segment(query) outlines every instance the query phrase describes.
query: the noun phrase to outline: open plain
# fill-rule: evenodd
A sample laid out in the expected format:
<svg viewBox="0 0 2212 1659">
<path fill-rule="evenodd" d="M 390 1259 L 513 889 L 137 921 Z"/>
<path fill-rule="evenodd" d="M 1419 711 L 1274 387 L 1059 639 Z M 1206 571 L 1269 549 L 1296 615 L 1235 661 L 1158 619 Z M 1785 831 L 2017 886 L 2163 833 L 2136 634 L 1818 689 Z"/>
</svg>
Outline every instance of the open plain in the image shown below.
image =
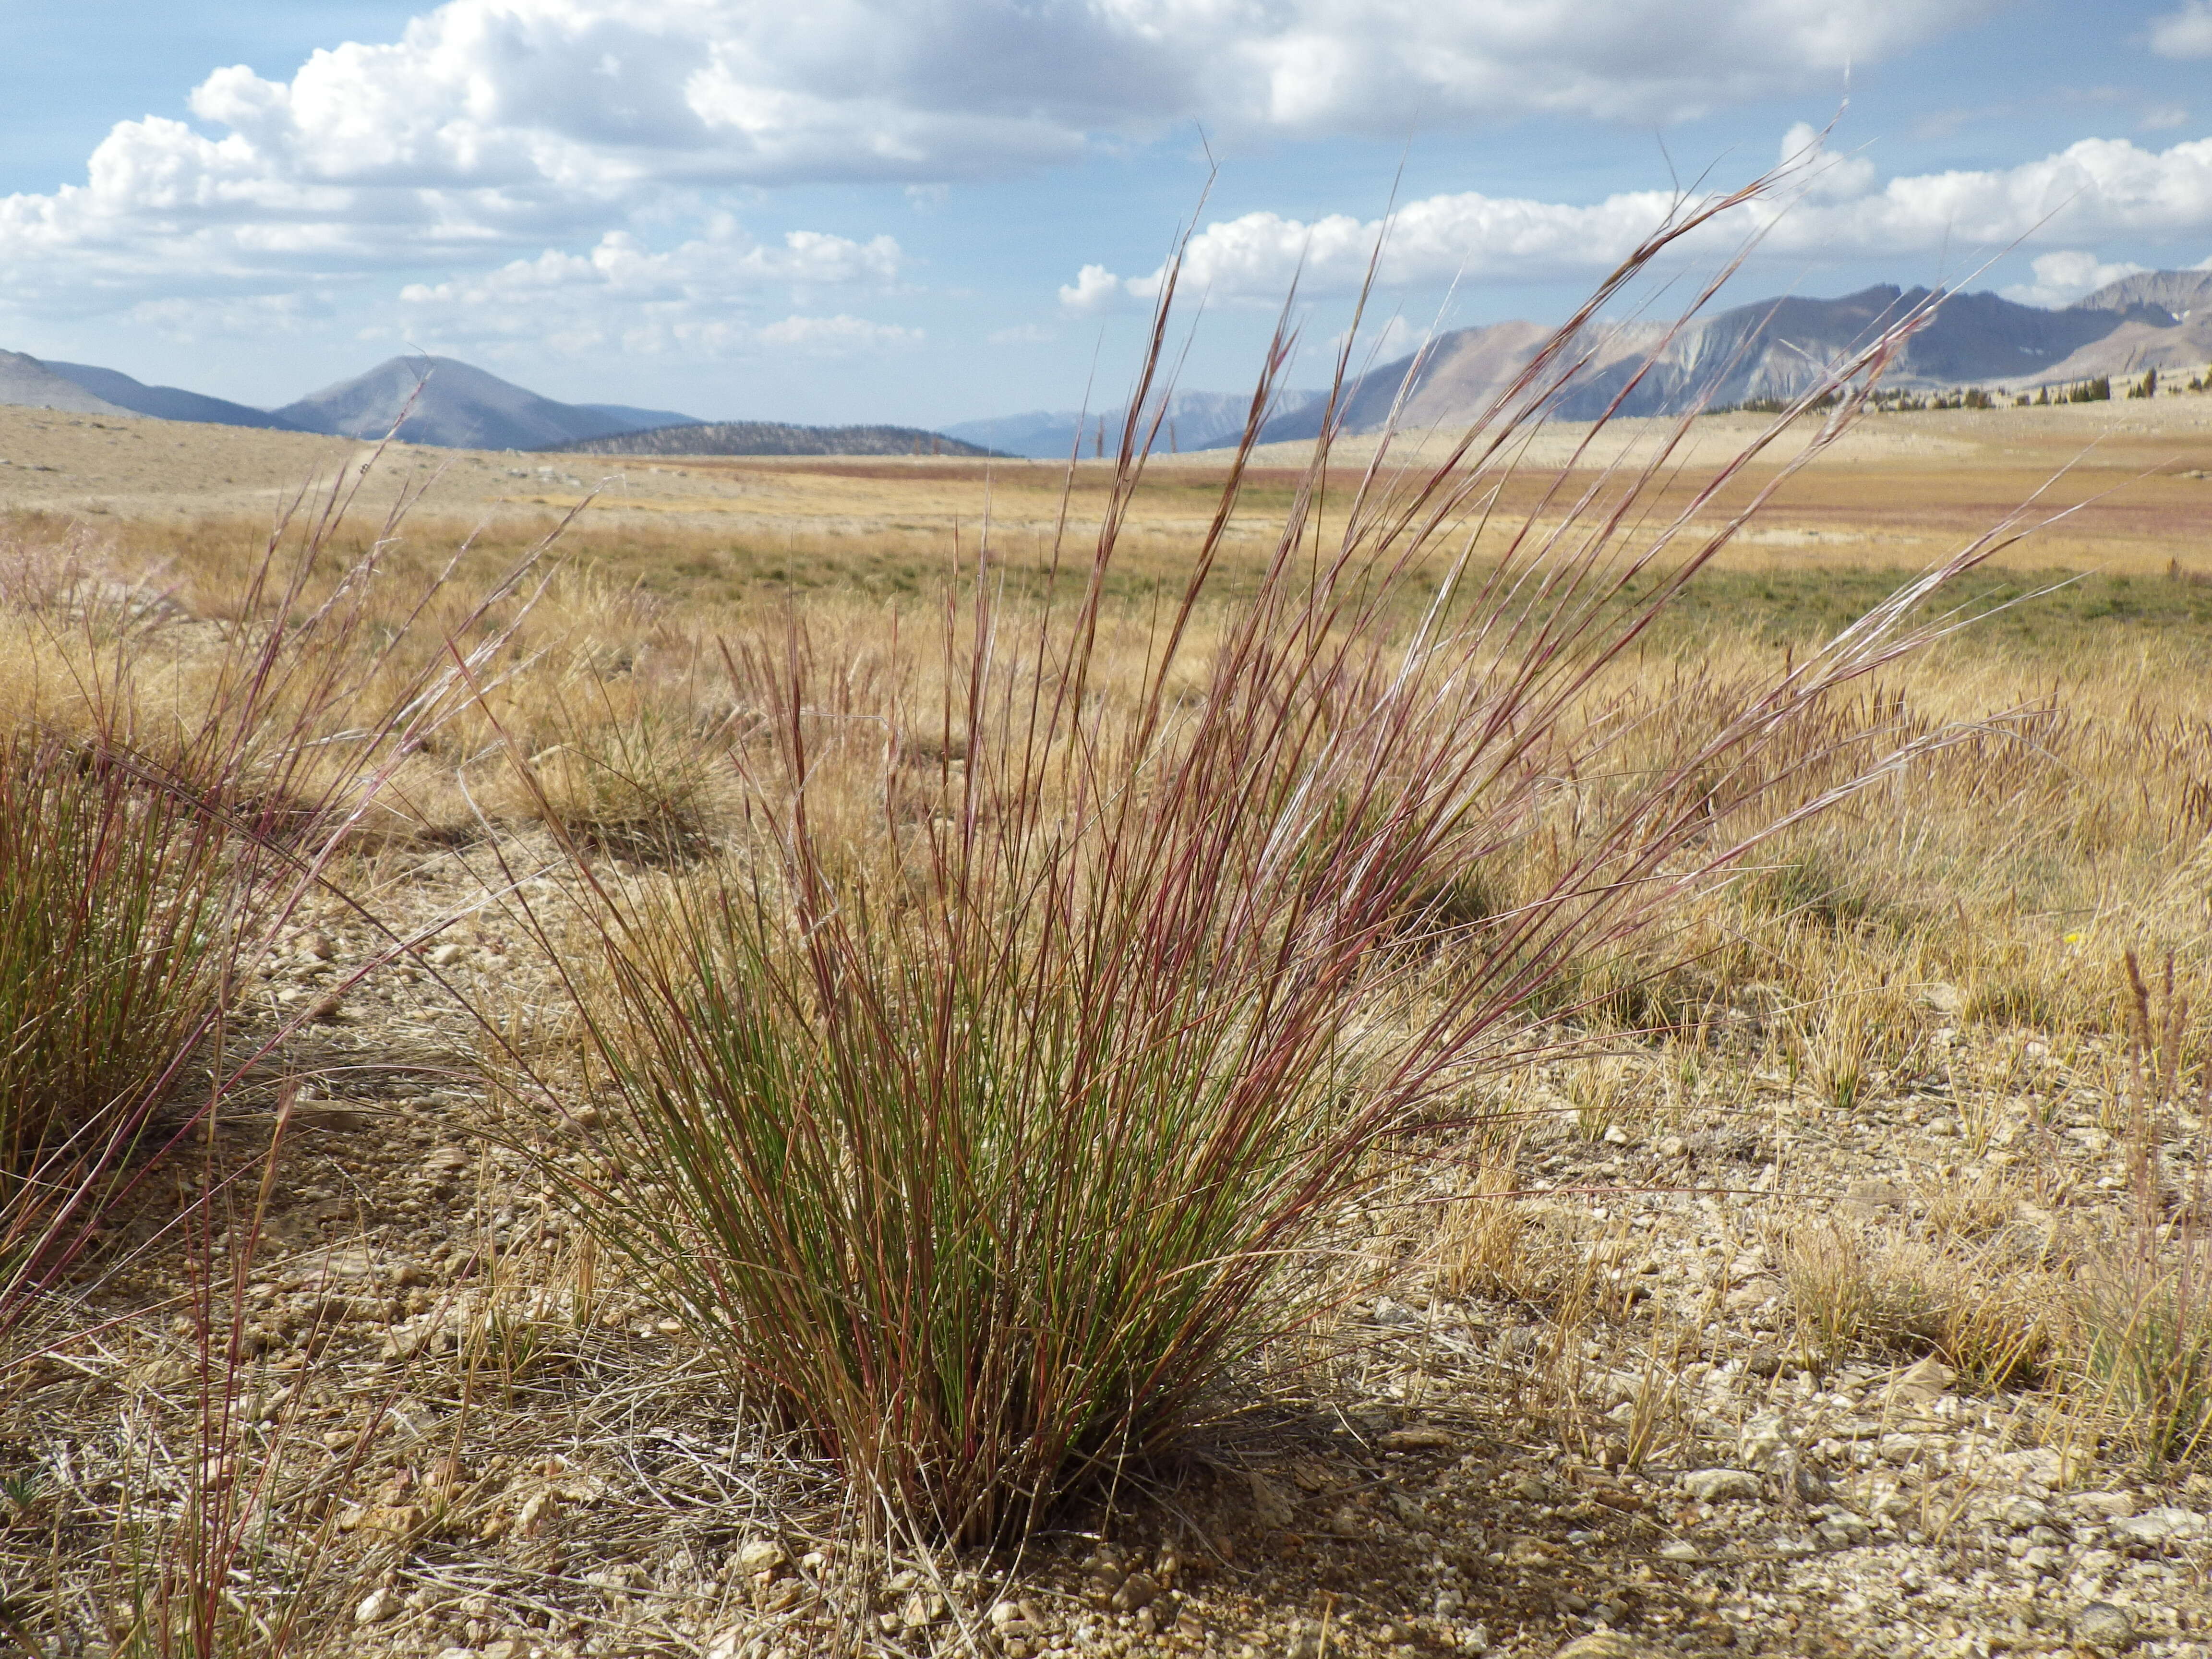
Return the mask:
<svg viewBox="0 0 2212 1659">
<path fill-rule="evenodd" d="M 1316 484 L 1302 550 L 1342 537 L 1374 445 L 1348 441 L 1318 481 L 1295 446 L 1256 453 L 1181 655 L 1158 655 L 1229 473 L 1222 453 L 1158 458 L 1133 486 L 1113 463 L 690 459 L 623 465 L 0 409 L 0 720 L 71 745 L 120 743 L 192 780 L 207 708 L 238 714 L 215 746 L 308 803 L 236 925 L 218 1020 L 130 1151 L 129 1179 L 0 1336 L 0 1627 L 39 1653 L 262 1652 L 526 1659 L 626 1655 L 1249 1656 L 2212 1654 L 2212 394 L 2063 407 L 1870 415 L 1775 497 L 1593 678 L 1528 774 L 1528 817 L 1484 858 L 1437 872 L 1390 955 L 1389 1029 L 1443 1005 L 1591 860 L 1631 780 L 1686 773 L 1723 725 L 1896 586 L 2014 514 L 2057 518 L 1899 617 L 1978 619 L 1836 686 L 1784 749 L 1715 750 L 1697 787 L 1735 800 L 1761 839 L 1723 864 L 1688 830 L 1638 879 L 1683 887 L 1649 926 L 1589 936 L 1499 1005 L 1484 1039 L 1298 1243 L 1297 1319 L 1249 1347 L 1173 1437 L 991 1540 L 951 1542 L 884 1519 L 714 1324 L 624 1253 L 579 1196 L 637 1166 L 622 1061 L 652 1024 L 623 987 L 622 952 L 653 962 L 691 895 L 778 862 L 787 794 L 812 792 L 816 835 L 863 874 L 981 813 L 949 652 L 1035 625 L 1115 523 L 1097 617 L 1102 720 L 1158 677 L 1175 709 L 1206 701 L 1206 665 Z M 1516 470 L 1458 502 L 1444 544 L 1491 571 L 1532 525 L 1567 548 L 1667 428 L 1539 431 Z M 1765 422 L 1706 416 L 1632 497 L 1630 537 L 1683 536 L 1591 614 L 1629 619 L 1689 547 L 1752 499 L 1814 428 L 1802 421 L 1707 501 L 1698 490 Z M 1445 450 L 1437 438 L 1382 457 L 1376 489 L 1407 495 Z M 776 722 L 809 732 L 802 790 L 759 757 Z"/>
</svg>

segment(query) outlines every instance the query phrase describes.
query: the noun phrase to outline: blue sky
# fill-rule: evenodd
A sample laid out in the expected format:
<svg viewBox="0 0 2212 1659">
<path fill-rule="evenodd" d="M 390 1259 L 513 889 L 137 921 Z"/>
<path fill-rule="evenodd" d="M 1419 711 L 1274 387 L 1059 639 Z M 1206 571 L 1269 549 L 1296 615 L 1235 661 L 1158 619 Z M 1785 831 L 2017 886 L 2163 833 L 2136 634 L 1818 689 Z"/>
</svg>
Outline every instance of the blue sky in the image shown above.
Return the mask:
<svg viewBox="0 0 2212 1659">
<path fill-rule="evenodd" d="M 354 0 L 243 0 L 218 8 L 95 0 L 64 8 L 13 0 L 0 9 L 0 345 L 272 405 L 409 348 L 460 356 L 554 397 L 674 407 L 708 416 L 936 422 L 1079 402 L 1097 363 L 1101 403 L 1120 392 L 1163 252 L 1218 162 L 1191 260 L 1206 299 L 1185 383 L 1215 389 L 1244 384 L 1291 274 L 1304 270 L 1311 381 L 1397 187 L 1378 314 L 1454 325 L 1559 315 L 1663 208 L 1671 173 L 1732 184 L 1770 165 L 1850 102 L 1829 146 L 1740 281 L 1740 297 L 1959 279 L 2057 304 L 2129 268 L 2194 265 L 2212 258 L 2212 0 L 454 0 L 441 8 Z M 1741 220 L 1692 251 L 1712 262 L 1754 225 Z"/>
</svg>

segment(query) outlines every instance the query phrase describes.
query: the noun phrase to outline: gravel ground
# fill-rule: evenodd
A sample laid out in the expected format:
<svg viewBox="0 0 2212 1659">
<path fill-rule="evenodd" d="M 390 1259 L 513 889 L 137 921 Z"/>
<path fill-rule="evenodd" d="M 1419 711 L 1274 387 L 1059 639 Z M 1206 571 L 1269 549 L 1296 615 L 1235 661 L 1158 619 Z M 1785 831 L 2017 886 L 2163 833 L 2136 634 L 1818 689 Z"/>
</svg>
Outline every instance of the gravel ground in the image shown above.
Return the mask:
<svg viewBox="0 0 2212 1659">
<path fill-rule="evenodd" d="M 832 1652 L 1265 1656 L 1729 1652 L 1820 1655 L 2211 1654 L 2212 1480 L 2180 1468 L 2151 1474 L 2051 1390 L 1974 1389 L 1934 1357 L 1864 1353 L 1812 1364 L 1785 1276 L 1788 1242 L 1807 1220 L 1909 1237 L 1945 1192 L 2010 1194 L 1988 1234 L 2033 1250 L 2059 1225 L 2089 1224 L 2124 1202 L 2127 1146 L 2056 1062 L 1972 1157 L 1939 1077 L 1849 1114 L 1819 1108 L 1774 1078 L 1729 1074 L 1594 1133 L 1564 1111 L 1533 1116 L 1519 1153 L 1526 1249 L 1582 1264 L 1576 1294 L 1553 1302 L 1441 1292 L 1435 1199 L 1466 1180 L 1449 1159 L 1359 1221 L 1399 1269 L 1329 1336 L 1325 1361 L 1263 1391 L 1187 1460 L 1039 1538 L 1022 1559 L 904 1558 L 864 1550 L 804 1459 L 745 1430 L 676 1326 L 602 1276 L 580 1288 L 577 1239 L 532 1190 L 523 1164 L 481 1134 L 465 1022 L 435 985 L 440 974 L 529 993 L 515 941 L 483 919 L 332 999 L 373 942 L 335 916 L 295 938 L 260 990 L 269 1009 L 319 1006 L 301 1060 L 323 1074 L 301 1101 L 249 1287 L 237 1435 L 329 1522 L 313 1577 L 336 1587 L 329 1651 L 504 1659 L 659 1653 L 764 1659 Z M 159 1258 L 101 1296 L 118 1323 L 43 1362 L 0 1411 L 0 1448 L 44 1475 L 48 1498 L 3 1538 L 14 1577 L 27 1583 L 40 1540 L 113 1516 L 132 1439 L 180 1431 L 195 1352 Z M 386 873 L 427 913 L 459 891 L 436 857 Z"/>
</svg>

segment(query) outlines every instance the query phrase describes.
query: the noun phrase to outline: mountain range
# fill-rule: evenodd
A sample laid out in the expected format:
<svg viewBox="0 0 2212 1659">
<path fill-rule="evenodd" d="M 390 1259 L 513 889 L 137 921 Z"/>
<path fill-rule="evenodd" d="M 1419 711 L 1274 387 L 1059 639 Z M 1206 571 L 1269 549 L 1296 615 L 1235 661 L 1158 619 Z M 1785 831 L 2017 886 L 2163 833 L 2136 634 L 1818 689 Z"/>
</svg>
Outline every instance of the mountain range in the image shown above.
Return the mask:
<svg viewBox="0 0 2212 1659">
<path fill-rule="evenodd" d="M 947 435 L 1010 455 L 1063 462 L 1079 451 L 1085 458 L 1113 450 L 1118 443 L 1126 416 L 1126 405 L 1100 411 L 1040 410 L 956 423 L 942 428 Z M 1250 392 L 1229 393 L 1179 390 L 1171 394 L 1160 430 L 1160 444 L 1170 450 L 1200 450 L 1234 444 L 1243 433 L 1251 400 Z M 1273 413 L 1279 418 L 1307 407 L 1323 395 L 1314 391 L 1286 391 L 1277 393 Z"/>
<path fill-rule="evenodd" d="M 1882 382 L 1892 390 L 1936 390 L 1972 386 L 2003 392 L 2157 369 L 2197 369 L 2212 362 L 2212 270 L 2141 273 L 2121 279 L 2062 309 L 2027 306 L 1985 292 L 1948 296 L 1929 323 L 1908 340 Z M 1928 299 L 1929 290 L 1878 285 L 1832 301 L 1788 297 L 1736 307 L 1692 323 L 1668 340 L 1659 324 L 1600 325 L 1585 343 L 1590 362 L 1555 406 L 1562 418 L 1594 419 L 1619 399 L 1621 414 L 1655 415 L 1793 397 L 1816 382 L 1824 371 Z M 1342 429 L 1355 434 L 1378 431 L 1402 398 L 1400 422 L 1414 430 L 1469 422 L 1508 387 L 1551 334 L 1545 325 L 1516 320 L 1441 334 L 1421 351 L 1378 367 L 1348 384 L 1340 400 Z M 1325 408 L 1317 403 L 1273 417 L 1261 432 L 1267 441 L 1314 438 L 1320 431 Z"/>
<path fill-rule="evenodd" d="M 139 380 L 113 369 L 0 352 L 0 402 L 88 416 L 137 416 L 374 439 L 399 422 L 402 439 L 431 446 L 533 450 L 586 447 L 629 453 L 913 453 L 924 440 L 938 453 L 1000 453 L 1055 460 L 1096 453 L 1118 438 L 1123 411 L 1038 410 L 954 424 L 936 433 L 890 427 L 804 428 L 770 422 L 705 422 L 676 411 L 550 400 L 454 358 L 400 356 L 271 411 Z M 2003 392 L 2158 368 L 2194 370 L 2212 362 L 2212 269 L 2132 274 L 2062 308 L 2033 307 L 1987 292 L 1950 295 L 1899 355 L 1884 383 L 1899 391 L 1977 386 Z M 1564 418 L 1593 418 L 1616 402 L 1626 415 L 1658 414 L 1794 397 L 1841 358 L 1929 297 L 1929 290 L 1881 285 L 1829 301 L 1789 296 L 1725 310 L 1674 331 L 1644 322 L 1595 325 L 1585 343 L 1589 364 L 1555 406 Z M 1339 404 L 1345 431 L 1372 433 L 1393 415 L 1414 429 L 1467 422 L 1505 390 L 1551 334 L 1545 324 L 1505 321 L 1439 335 L 1422 350 L 1364 372 L 1345 387 Z M 1196 451 L 1235 442 L 1244 427 L 1249 394 L 1181 391 L 1171 395 L 1160 433 L 1166 448 Z M 1317 392 L 1280 392 L 1261 435 L 1269 441 L 1317 435 L 1328 405 Z"/>
<path fill-rule="evenodd" d="M 442 447 L 538 451 L 595 447 L 610 454 L 907 454 L 921 451 L 981 455 L 994 452 L 908 428 L 811 428 L 762 422 L 708 423 L 678 411 L 607 404 L 571 404 L 551 400 L 457 359 L 431 356 L 394 357 L 354 378 L 319 390 L 272 412 L 167 386 L 150 386 L 116 370 L 0 352 L 0 402 L 88 416 L 154 417 L 376 440 L 395 429 L 403 441 Z"/>
<path fill-rule="evenodd" d="M 713 456 L 814 455 L 882 456 L 951 455 L 974 458 L 1002 457 L 1006 453 L 921 428 L 882 425 L 827 428 L 756 422 L 690 422 L 580 441 L 556 447 L 562 452 L 602 455 Z"/>
</svg>

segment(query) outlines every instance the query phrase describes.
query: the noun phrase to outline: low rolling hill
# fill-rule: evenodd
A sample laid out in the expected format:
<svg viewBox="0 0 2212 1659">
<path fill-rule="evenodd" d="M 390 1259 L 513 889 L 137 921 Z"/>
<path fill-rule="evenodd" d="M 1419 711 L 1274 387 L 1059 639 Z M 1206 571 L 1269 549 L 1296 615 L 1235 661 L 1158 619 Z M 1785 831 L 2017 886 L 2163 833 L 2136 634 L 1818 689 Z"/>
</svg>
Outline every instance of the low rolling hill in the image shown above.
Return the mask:
<svg viewBox="0 0 2212 1659">
<path fill-rule="evenodd" d="M 987 458 L 1003 457 L 1003 452 L 923 429 L 894 426 L 816 427 L 760 422 L 689 423 L 544 447 L 560 453 L 644 456 L 892 456 L 938 455 Z"/>
<path fill-rule="evenodd" d="M 111 404 L 139 415 L 160 419 L 297 432 L 304 428 L 266 410 L 167 386 L 149 386 L 121 372 L 105 368 L 48 360 L 44 367 Z"/>
</svg>

